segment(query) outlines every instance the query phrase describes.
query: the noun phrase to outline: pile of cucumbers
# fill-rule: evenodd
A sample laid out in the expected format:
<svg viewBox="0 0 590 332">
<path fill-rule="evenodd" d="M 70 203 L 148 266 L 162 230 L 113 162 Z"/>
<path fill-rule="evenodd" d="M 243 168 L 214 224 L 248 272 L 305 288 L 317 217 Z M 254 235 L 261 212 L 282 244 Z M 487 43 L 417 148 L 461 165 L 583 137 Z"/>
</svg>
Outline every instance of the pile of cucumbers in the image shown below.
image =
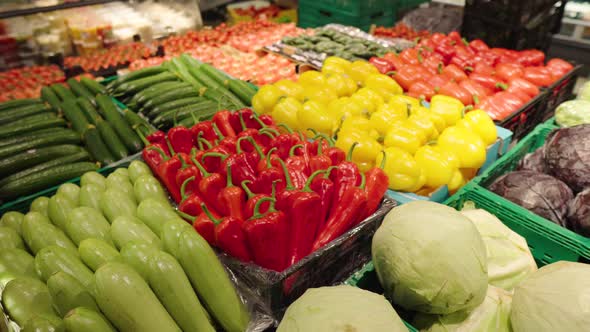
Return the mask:
<svg viewBox="0 0 590 332">
<path fill-rule="evenodd" d="M 210 118 L 218 111 L 224 109 L 235 110 L 250 106 L 251 100 L 256 91 L 249 83 L 229 77 L 209 64 L 201 63 L 188 55 L 184 54 L 159 66 L 141 69 L 120 77 L 108 84 L 107 88 L 110 93 L 124 102 L 130 109 L 147 117 L 153 125 L 160 129 L 167 129 L 177 124 L 189 127 L 198 122 Z"/>
<path fill-rule="evenodd" d="M 67 128 L 67 123 L 55 108 L 44 103 L 39 99 L 22 99 L 0 103 L 0 200 L 5 201 L 14 199 L 20 196 L 32 194 L 38 191 L 64 182 L 79 176 L 88 171 L 97 169 L 97 165 L 90 162 L 91 157 L 82 145 L 81 136 L 73 130 Z"/>
<path fill-rule="evenodd" d="M 224 268 L 207 242 L 186 222 L 178 216 L 170 204 L 167 195 L 145 163 L 134 160 L 127 168 L 119 168 L 106 177 L 96 172 L 88 172 L 81 177 L 80 186 L 70 183 L 61 185 L 53 197 L 40 197 L 34 200 L 26 214 L 14 211 L 5 213 L 0 219 L 0 286 L 2 308 L 11 320 L 26 331 L 110 332 L 115 331 L 170 332 L 175 331 L 215 331 L 219 329 L 230 332 L 245 331 L 249 321 L 249 315 Z"/>
</svg>

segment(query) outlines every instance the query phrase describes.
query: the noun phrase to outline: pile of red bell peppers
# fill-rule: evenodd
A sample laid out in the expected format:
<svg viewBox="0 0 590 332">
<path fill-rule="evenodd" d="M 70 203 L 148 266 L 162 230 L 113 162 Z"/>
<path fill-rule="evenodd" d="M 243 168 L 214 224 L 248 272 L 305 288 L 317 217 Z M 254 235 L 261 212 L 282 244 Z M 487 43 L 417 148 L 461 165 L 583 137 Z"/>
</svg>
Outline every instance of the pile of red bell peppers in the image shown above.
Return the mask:
<svg viewBox="0 0 590 332">
<path fill-rule="evenodd" d="M 331 139 L 320 134 L 311 140 L 285 126 L 275 125 L 269 116 L 258 116 L 249 109 L 233 112 L 220 110 L 211 120 L 198 123 L 191 128 L 177 126 L 165 133 L 158 131 L 147 137 L 150 144 L 143 151 L 143 158 L 167 188 L 181 211 L 192 222 L 195 229 L 211 244 L 244 262 L 251 262 L 268 269 L 281 271 L 343 234 L 376 211 L 387 188 L 388 178 L 379 167 L 362 174 L 354 163 L 349 161 L 345 152 L 333 146 Z"/>
<path fill-rule="evenodd" d="M 430 37 L 420 40 L 416 47 L 404 50 L 399 55 L 390 53 L 381 58 L 374 57 L 369 60 L 383 73 L 389 73 L 404 89 L 408 95 L 429 100 L 434 94 L 441 94 L 457 98 L 467 105 L 472 105 L 487 112 L 495 120 L 501 120 L 518 110 L 538 94 L 540 87 L 547 87 L 558 80 L 573 68 L 572 64 L 561 59 L 552 59 L 545 64 L 545 54 L 538 50 L 528 50 L 518 51 L 499 48 L 491 48 L 481 40 L 466 41 L 456 32 L 452 32 L 447 35 L 435 33 Z"/>
</svg>

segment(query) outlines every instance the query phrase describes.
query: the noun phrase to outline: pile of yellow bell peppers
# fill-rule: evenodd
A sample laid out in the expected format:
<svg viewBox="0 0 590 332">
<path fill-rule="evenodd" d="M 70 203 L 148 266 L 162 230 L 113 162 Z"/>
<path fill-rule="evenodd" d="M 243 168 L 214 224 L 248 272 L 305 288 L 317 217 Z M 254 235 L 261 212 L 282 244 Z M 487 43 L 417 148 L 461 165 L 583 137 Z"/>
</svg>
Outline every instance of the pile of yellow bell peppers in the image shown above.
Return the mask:
<svg viewBox="0 0 590 332">
<path fill-rule="evenodd" d="M 363 61 L 350 62 L 336 57 L 329 57 L 325 61 L 321 71 L 308 71 L 301 74 L 297 82 L 283 80 L 261 87 L 252 100 L 253 109 L 260 114 L 270 114 L 277 123 L 284 123 L 311 136 L 319 132 L 336 138 L 336 146 L 346 151 L 356 142 L 351 158 L 362 172 L 381 165 L 390 178 L 389 189 L 425 195 L 446 184 L 451 192 L 456 191 L 475 175 L 486 159 L 486 147 L 495 142 L 497 136 L 495 124 L 485 111 L 468 109 L 458 100 L 449 96 L 437 95 L 433 97 L 429 108 L 423 107 L 420 100 L 404 95 L 401 87 L 392 78 L 382 74 L 370 63 Z"/>
</svg>

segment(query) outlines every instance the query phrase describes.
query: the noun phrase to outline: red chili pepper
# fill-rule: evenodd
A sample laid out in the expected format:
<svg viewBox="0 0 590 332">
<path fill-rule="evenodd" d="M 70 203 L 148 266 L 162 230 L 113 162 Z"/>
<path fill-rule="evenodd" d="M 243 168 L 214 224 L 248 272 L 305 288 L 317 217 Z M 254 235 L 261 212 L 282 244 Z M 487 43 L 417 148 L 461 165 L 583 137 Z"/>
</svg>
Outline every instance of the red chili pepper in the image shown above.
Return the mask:
<svg viewBox="0 0 590 332">
<path fill-rule="evenodd" d="M 158 172 L 158 167 L 161 163 L 169 158 L 169 156 L 166 152 L 168 149 L 166 145 L 162 143 L 153 143 L 143 148 L 142 155 L 143 159 L 148 165 L 152 171 L 154 173 L 160 176 Z"/>
<path fill-rule="evenodd" d="M 292 180 L 286 165 L 284 161 L 280 159 L 277 159 L 281 167 L 284 177 L 286 186 L 284 190 L 280 191 L 277 191 L 276 202 L 276 208 L 279 210 L 284 210 L 288 205 L 288 200 L 291 195 L 297 192 L 297 188 L 294 187 Z"/>
<path fill-rule="evenodd" d="M 176 176 L 178 172 L 182 166 L 182 162 L 180 161 L 180 157 L 177 155 L 166 160 L 158 166 L 158 173 L 162 181 L 170 193 L 175 202 L 179 203 L 181 199 L 180 188 L 176 182 Z"/>
<path fill-rule="evenodd" d="M 253 190 L 258 193 L 270 194 L 270 189 L 272 184 L 276 182 L 277 188 L 279 192 L 284 190 L 286 185 L 284 179 L 284 175 L 282 171 L 272 163 L 271 158 L 274 157 L 278 160 L 278 156 L 271 154 L 277 149 L 272 147 L 268 152 L 264 160 L 261 160 L 258 165 L 258 175 L 256 179 L 252 184 Z M 274 160 L 275 164 L 280 164 L 278 161 Z"/>
<path fill-rule="evenodd" d="M 312 251 L 319 249 L 344 233 L 361 220 L 362 217 L 365 212 L 367 204 L 367 194 L 365 190 L 365 177 L 361 174 L 362 181 L 359 187 L 355 186 L 349 187 L 345 190 L 340 200 L 334 202 L 332 210 L 324 228 L 321 230 L 313 244 Z"/>
<path fill-rule="evenodd" d="M 216 152 L 220 150 L 215 148 L 216 151 L 206 152 L 202 154 L 201 160 L 205 169 L 209 172 L 216 173 L 224 173 L 225 169 L 226 168 L 222 168 L 223 163 L 229 158 L 236 155 L 228 152 Z"/>
<path fill-rule="evenodd" d="M 194 165 L 198 167 L 201 172 L 202 177 L 198 184 L 199 192 L 204 201 L 209 205 L 207 206 L 214 208 L 215 211 L 221 211 L 220 204 L 218 199 L 219 193 L 225 186 L 226 182 L 224 177 L 218 173 L 209 173 L 197 159 L 193 156 L 191 159 Z"/>
<path fill-rule="evenodd" d="M 244 219 L 243 214 L 244 207 L 246 200 L 245 194 L 244 190 L 240 187 L 234 185 L 232 181 L 232 172 L 231 165 L 227 163 L 227 174 L 226 178 L 227 180 L 226 187 L 221 190 L 219 194 L 219 198 L 220 204 L 223 208 L 221 211 L 224 216 L 228 216 L 242 220 Z"/>
<path fill-rule="evenodd" d="M 217 126 L 222 134 L 226 137 L 236 137 L 237 135 L 230 122 L 231 112 L 227 110 L 217 112 L 212 119 L 213 123 Z"/>
<path fill-rule="evenodd" d="M 265 156 L 259 146 L 257 145 L 252 137 L 242 137 L 238 139 L 237 148 L 237 154 L 231 156 L 223 163 L 232 165 L 232 174 L 236 182 L 241 182 L 245 180 L 255 181 L 258 175 L 257 169 L 259 161 Z M 248 141 L 254 148 L 255 152 L 247 152 L 243 151 L 241 146 L 243 141 Z"/>
<path fill-rule="evenodd" d="M 354 142 L 350 149 L 347 156 L 347 160 L 337 165 L 330 174 L 330 178 L 334 184 L 334 193 L 330 215 L 334 214 L 334 212 L 342 202 L 343 197 L 346 191 L 357 185 L 361 182 L 361 174 L 356 164 L 351 162 L 352 152 L 358 143 Z"/>
<path fill-rule="evenodd" d="M 273 182 L 271 185 L 271 194 L 262 193 L 256 194 L 251 191 L 247 185 L 252 183 L 247 180 L 240 183 L 245 193 L 247 194 L 248 198 L 244 207 L 243 214 L 245 220 L 249 219 L 254 213 L 254 209 L 258 201 L 263 198 L 268 197 L 275 197 L 276 189 L 276 184 L 278 181 Z M 267 213 L 270 203 L 267 204 L 263 204 L 260 208 L 260 213 Z"/>
<path fill-rule="evenodd" d="M 243 220 L 232 216 L 227 216 L 220 219 L 215 217 L 209 210 L 205 204 L 202 204 L 202 210 L 212 222 L 215 225 L 214 229 L 215 245 L 230 255 L 242 261 L 247 262 L 251 260 L 251 256 L 248 247 L 247 247 L 245 235 L 242 229 Z M 211 232 L 208 229 L 207 232 Z"/>
<path fill-rule="evenodd" d="M 285 133 L 278 136 L 273 141 L 269 147 L 273 149 L 273 147 L 277 149 L 277 154 L 281 159 L 285 159 L 289 156 L 289 152 L 293 146 L 300 143 L 300 138 L 295 134 L 291 132 L 289 133 Z"/>
<path fill-rule="evenodd" d="M 193 126 L 190 130 L 192 134 L 193 140 L 195 144 L 197 143 L 197 139 L 198 137 L 202 137 L 208 141 L 212 141 L 216 139 L 217 138 L 213 129 L 211 121 L 205 121 L 197 123 Z"/>
<path fill-rule="evenodd" d="M 253 216 L 242 224 L 242 228 L 246 235 L 247 242 L 252 251 L 253 262 L 262 267 L 280 272 L 287 267 L 287 258 L 286 251 L 289 239 L 288 232 L 288 224 L 286 216 L 283 212 L 276 210 L 274 206 L 275 199 L 271 198 L 263 198 L 257 202 Z M 271 202 L 268 210 L 265 214 L 260 213 L 260 206 L 267 201 Z"/>
<path fill-rule="evenodd" d="M 166 135 L 163 131 L 159 130 L 148 135 L 146 138 L 150 143 L 160 143 L 165 144 L 166 136 Z"/>
<path fill-rule="evenodd" d="M 189 183 L 197 185 L 199 184 L 196 181 L 194 176 L 188 178 L 182 183 L 181 190 L 182 200 L 178 208 L 181 212 L 185 213 L 191 216 L 197 216 L 202 213 L 201 205 L 204 202 L 198 192 L 193 192 L 189 194 L 185 191 L 186 187 Z"/>
<path fill-rule="evenodd" d="M 319 213 L 317 217 L 318 221 L 318 230 L 323 228 L 328 217 L 333 199 L 334 191 L 334 184 L 329 178 L 329 174 L 335 167 L 334 165 L 327 170 L 323 177 L 317 177 L 312 180 L 311 185 L 311 189 L 319 195 L 321 200 L 321 208 Z"/>
<path fill-rule="evenodd" d="M 174 151 L 178 153 L 189 153 L 193 147 L 193 139 L 190 130 L 183 126 L 178 126 L 169 130 L 167 135 L 170 143 Z"/>
<path fill-rule="evenodd" d="M 268 126 L 274 126 L 275 124 L 274 120 L 273 119 L 270 115 L 266 114 L 264 114 L 257 117 L 261 120 L 261 122 Z"/>
<path fill-rule="evenodd" d="M 302 189 L 304 187 L 307 180 L 307 171 L 309 168 L 308 164 L 305 161 L 304 157 L 295 155 L 295 151 L 298 147 L 305 151 L 305 146 L 302 144 L 297 144 L 292 147 L 289 153 L 290 156 L 285 160 L 286 166 L 294 186 L 298 189 Z"/>
<path fill-rule="evenodd" d="M 327 155 L 323 154 L 323 146 L 322 142 L 326 140 L 324 137 L 320 137 L 317 141 L 317 154 L 310 157 L 309 168 L 310 166 L 310 172 L 313 173 L 319 170 L 324 170 L 332 166 L 332 160 Z"/>
<path fill-rule="evenodd" d="M 380 167 L 375 167 L 371 169 L 365 174 L 366 182 L 365 191 L 367 195 L 367 203 L 365 212 L 362 217 L 362 220 L 366 218 L 376 211 L 382 199 L 388 188 L 389 179 L 387 175 L 383 170 L 385 163 L 386 156 L 383 152 L 383 159 Z"/>
<path fill-rule="evenodd" d="M 211 246 L 216 246 L 215 231 L 215 224 L 213 220 L 216 220 L 221 217 L 214 212 L 207 208 L 206 204 L 202 203 L 200 207 L 201 211 L 202 211 L 193 222 L 193 227 Z"/>
<path fill-rule="evenodd" d="M 190 161 L 190 158 L 185 158 L 184 154 L 179 157 L 183 165 L 176 175 L 176 184 L 181 187 L 181 193 L 184 198 L 184 194 L 182 194 L 182 187 L 187 179 L 193 176 L 195 180 L 186 185 L 185 190 L 185 195 L 190 195 L 194 192 L 198 192 L 198 183 L 202 177 L 201 173 L 197 167 L 187 162 L 187 159 Z M 193 150 L 193 156 L 196 152 L 196 150 Z"/>
</svg>

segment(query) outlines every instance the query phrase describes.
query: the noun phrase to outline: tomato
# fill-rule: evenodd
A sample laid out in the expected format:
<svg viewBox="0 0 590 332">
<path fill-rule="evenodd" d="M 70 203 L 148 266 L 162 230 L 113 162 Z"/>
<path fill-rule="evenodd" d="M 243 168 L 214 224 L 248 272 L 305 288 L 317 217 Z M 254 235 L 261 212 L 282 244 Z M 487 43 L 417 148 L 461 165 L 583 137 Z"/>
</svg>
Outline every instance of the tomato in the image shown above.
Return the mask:
<svg viewBox="0 0 590 332">
<path fill-rule="evenodd" d="M 453 97 L 458 99 L 465 105 L 469 105 L 473 104 L 473 98 L 469 91 L 452 81 L 448 81 L 445 85 L 441 86 L 438 92 L 440 94 Z"/>
<path fill-rule="evenodd" d="M 523 78 L 514 78 L 508 82 L 508 88 L 506 91 L 514 93 L 515 92 L 519 91 L 524 93 L 531 97 L 533 97 L 539 94 L 539 89 L 537 86 Z"/>
<path fill-rule="evenodd" d="M 495 75 L 504 81 L 509 81 L 514 78 L 523 77 L 524 73 L 523 67 L 519 64 L 515 63 L 499 63 L 495 68 Z"/>
<path fill-rule="evenodd" d="M 454 82 L 459 82 L 463 80 L 468 78 L 463 69 L 458 66 L 454 64 L 451 64 L 447 66 L 442 70 L 442 76 L 446 76 L 450 79 L 456 81 Z"/>
<path fill-rule="evenodd" d="M 551 74 L 550 70 L 545 67 L 528 67 L 524 69 L 524 73 L 523 78 L 534 84 L 538 86 L 546 87 L 550 85 L 555 81 Z"/>
</svg>

